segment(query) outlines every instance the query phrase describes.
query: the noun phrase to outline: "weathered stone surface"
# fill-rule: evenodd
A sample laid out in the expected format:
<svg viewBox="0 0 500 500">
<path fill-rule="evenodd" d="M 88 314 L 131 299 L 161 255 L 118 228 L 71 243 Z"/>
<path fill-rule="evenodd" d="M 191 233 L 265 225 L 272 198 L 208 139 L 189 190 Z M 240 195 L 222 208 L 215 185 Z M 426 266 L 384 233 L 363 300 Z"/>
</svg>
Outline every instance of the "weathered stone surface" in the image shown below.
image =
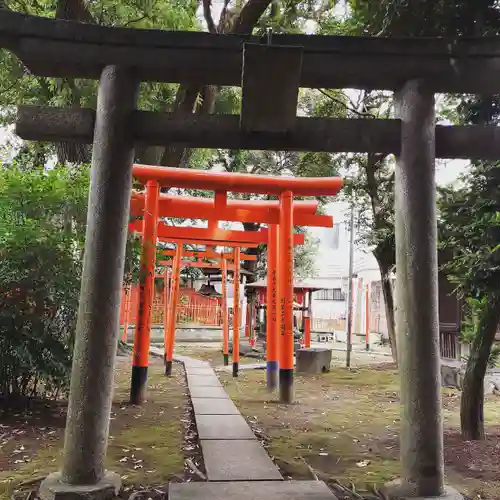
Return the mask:
<svg viewBox="0 0 500 500">
<path fill-rule="evenodd" d="M 206 398 L 225 399 L 229 399 L 229 397 L 225 390 L 221 387 L 191 387 L 190 392 L 191 398 Z"/>
<path fill-rule="evenodd" d="M 240 440 L 257 439 L 243 417 L 240 415 L 196 415 L 196 421 L 198 433 L 200 440 L 212 439 L 227 440 Z"/>
<path fill-rule="evenodd" d="M 302 56 L 303 48 L 299 46 L 289 47 L 263 44 L 245 43 L 243 51 L 242 92 L 242 105 L 240 127 L 247 132 L 265 132 L 285 134 L 293 129 L 296 121 L 297 102 L 302 66 Z"/>
<path fill-rule="evenodd" d="M 62 477 L 61 473 L 57 472 L 49 475 L 41 484 L 39 491 L 39 497 L 43 500 L 108 500 L 118 496 L 121 488 L 121 476 L 112 472 L 106 472 L 103 478 L 95 485 L 70 485 L 61 481 Z"/>
<path fill-rule="evenodd" d="M 401 500 L 463 500 L 463 495 L 453 488 L 448 486 L 445 486 L 442 494 L 438 496 L 419 496 L 415 489 L 414 485 L 407 484 L 398 479 L 389 483 L 381 488 L 384 494 L 391 498 L 397 498 Z"/>
<path fill-rule="evenodd" d="M 331 349 L 321 348 L 302 348 L 297 351 L 296 362 L 296 369 L 297 373 L 324 373 L 329 371 L 332 357 Z"/>
<path fill-rule="evenodd" d="M 226 499 L 249 500 L 335 500 L 336 498 L 323 481 L 243 481 L 239 482 L 214 482 L 170 483 L 168 500 L 217 500 Z"/>
<path fill-rule="evenodd" d="M 282 480 L 281 474 L 259 442 L 255 440 L 202 440 L 201 444 L 208 481 L 240 481 L 271 480 Z"/>
<path fill-rule="evenodd" d="M 406 83 L 396 95 L 396 109 L 402 125 L 401 138 L 401 150 L 395 170 L 395 210 L 396 264 L 397 282 L 403 285 L 396 288 L 396 321 L 399 343 L 399 359 L 401 382 L 401 410 L 400 451 L 403 482 L 415 485 L 415 496 L 439 496 L 443 490 L 444 482 L 443 436 L 441 398 L 438 297 L 437 224 L 435 174 L 435 101 L 433 93 L 422 80 L 413 80 Z"/>
<path fill-rule="evenodd" d="M 441 385 L 444 387 L 462 389 L 462 377 L 461 370 L 460 366 L 452 366 L 442 363 L 440 368 L 441 378 Z"/>
<path fill-rule="evenodd" d="M 117 28 L 30 16 L 4 9 L 0 9 L 0 32 L 2 46 L 14 51 L 35 75 L 57 77 L 98 78 L 103 65 L 115 64 L 133 67 L 141 80 L 203 85 L 238 86 L 242 81 L 242 41 L 261 43 L 263 39 L 246 35 L 229 37 L 218 34 Z M 300 86 L 315 88 L 361 88 L 391 90 L 399 88 L 404 81 L 417 77 L 427 80 L 435 92 L 479 93 L 495 94 L 500 71 L 494 61 L 499 48 L 497 40 L 461 39 L 451 44 L 447 38 L 407 38 L 335 37 L 276 34 L 271 41 L 273 45 L 302 46 L 304 51 Z"/>
<path fill-rule="evenodd" d="M 188 371 L 187 379 L 189 388 L 196 387 L 221 387 L 221 384 L 218 378 L 214 373 L 211 375 L 193 375 Z"/>
<path fill-rule="evenodd" d="M 91 177 L 82 278 L 75 337 L 62 469 L 64 481 L 74 484 L 94 484 L 103 476 L 112 399 L 114 370 L 119 331 L 120 292 L 122 288 L 131 188 L 131 174 L 134 151 L 130 126 L 131 114 L 136 104 L 139 83 L 128 69 L 107 66 L 102 73 L 98 93 L 95 138 L 92 155 Z"/>
<path fill-rule="evenodd" d="M 229 399 L 199 398 L 192 398 L 192 402 L 194 409 L 195 415 L 239 415 L 240 413 L 234 403 Z"/>
</svg>

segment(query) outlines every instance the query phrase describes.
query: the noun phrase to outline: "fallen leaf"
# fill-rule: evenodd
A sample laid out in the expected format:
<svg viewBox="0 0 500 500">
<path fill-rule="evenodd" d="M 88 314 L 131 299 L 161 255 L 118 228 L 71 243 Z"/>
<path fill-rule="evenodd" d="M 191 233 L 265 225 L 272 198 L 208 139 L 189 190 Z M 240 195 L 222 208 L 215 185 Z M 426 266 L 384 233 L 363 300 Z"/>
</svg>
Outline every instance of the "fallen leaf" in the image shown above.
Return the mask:
<svg viewBox="0 0 500 500">
<path fill-rule="evenodd" d="M 368 460 L 363 460 L 361 461 L 356 463 L 357 466 L 361 468 L 368 466 L 370 463 L 370 461 Z"/>
</svg>

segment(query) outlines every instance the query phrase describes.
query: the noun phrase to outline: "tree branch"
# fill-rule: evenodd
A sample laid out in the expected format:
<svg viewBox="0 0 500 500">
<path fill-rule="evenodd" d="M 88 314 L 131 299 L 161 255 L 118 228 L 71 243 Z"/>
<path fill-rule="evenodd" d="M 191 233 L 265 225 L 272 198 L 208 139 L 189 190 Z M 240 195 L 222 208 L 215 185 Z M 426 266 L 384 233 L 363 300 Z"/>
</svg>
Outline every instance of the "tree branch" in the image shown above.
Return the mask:
<svg viewBox="0 0 500 500">
<path fill-rule="evenodd" d="M 207 24 L 208 30 L 211 33 L 217 33 L 218 31 L 213 19 L 211 11 L 211 0 L 203 0 L 203 7 L 204 17 Z"/>
<path fill-rule="evenodd" d="M 320 93 L 332 100 L 332 101 L 337 103 L 344 107 L 347 110 L 361 117 L 377 118 L 373 115 L 374 114 L 361 112 L 357 110 L 353 107 L 350 107 L 340 100 L 325 91 L 325 90 L 321 89 L 317 89 Z"/>
<path fill-rule="evenodd" d="M 249 0 L 243 7 L 233 27 L 232 32 L 236 34 L 250 34 L 254 27 L 271 3 L 272 0 Z"/>
<path fill-rule="evenodd" d="M 192 86 L 181 85 L 176 96 L 176 110 L 181 116 L 186 114 L 195 112 L 204 113 L 212 113 L 219 88 L 212 87 L 204 91 L 204 87 L 198 85 Z M 250 34 L 258 21 L 270 4 L 272 0 L 249 0 L 243 7 L 239 15 L 233 23 L 225 23 L 226 16 L 229 12 L 227 8 L 229 2 L 225 0 L 219 24 L 219 32 L 238 34 Z M 176 167 L 183 162 L 186 157 L 186 149 L 172 147 L 174 148 L 166 148 L 161 158 L 160 164 L 164 166 Z M 196 106 L 199 93 L 204 93 L 202 105 L 198 107 Z M 203 0 L 204 12 L 205 12 L 207 5 L 210 11 L 211 0 Z M 224 31 L 224 26 L 229 29 Z"/>
</svg>

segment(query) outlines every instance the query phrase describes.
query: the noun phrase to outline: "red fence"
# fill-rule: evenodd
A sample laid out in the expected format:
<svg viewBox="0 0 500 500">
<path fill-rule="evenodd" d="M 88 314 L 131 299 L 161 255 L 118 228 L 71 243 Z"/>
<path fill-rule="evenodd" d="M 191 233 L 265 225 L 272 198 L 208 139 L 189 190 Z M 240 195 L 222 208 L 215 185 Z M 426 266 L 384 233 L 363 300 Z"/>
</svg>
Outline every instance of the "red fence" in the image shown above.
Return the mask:
<svg viewBox="0 0 500 500">
<path fill-rule="evenodd" d="M 194 289 L 188 288 L 181 288 L 177 316 L 177 323 L 184 324 L 195 324 L 211 326 L 220 326 L 222 323 L 220 299 L 207 297 L 198 293 Z M 138 289 L 137 285 L 133 285 L 129 288 L 122 290 L 120 314 L 120 325 L 124 324 L 127 311 L 129 309 L 128 324 L 131 325 L 135 324 L 138 310 Z M 163 326 L 165 307 L 163 290 L 155 290 L 155 296 L 153 301 L 152 324 Z"/>
</svg>

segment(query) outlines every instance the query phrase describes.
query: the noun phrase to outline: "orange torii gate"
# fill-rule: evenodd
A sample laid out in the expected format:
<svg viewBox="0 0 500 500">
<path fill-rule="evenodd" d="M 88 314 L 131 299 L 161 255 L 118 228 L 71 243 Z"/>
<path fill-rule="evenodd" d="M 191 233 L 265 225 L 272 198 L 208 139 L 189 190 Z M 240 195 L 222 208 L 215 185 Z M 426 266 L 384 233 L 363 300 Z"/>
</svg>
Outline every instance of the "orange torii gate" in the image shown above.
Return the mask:
<svg viewBox="0 0 500 500">
<path fill-rule="evenodd" d="M 223 347 L 223 360 L 226 367 L 229 363 L 229 355 L 228 351 L 229 339 L 229 329 L 227 303 L 227 270 L 233 271 L 233 276 L 240 273 L 235 264 L 229 264 L 228 261 L 236 259 L 235 255 L 228 253 L 224 253 L 218 254 L 212 250 L 207 252 L 182 252 L 183 257 L 187 254 L 207 254 L 212 256 L 211 258 L 221 260 L 217 263 L 211 263 L 200 261 L 181 261 L 180 266 L 174 257 L 173 261 L 158 261 L 157 265 L 162 266 L 166 268 L 165 278 L 167 283 L 168 277 L 168 268 L 172 266 L 172 275 L 180 274 L 180 267 L 213 268 L 220 268 L 222 276 L 222 291 Z M 165 371 L 166 375 L 171 375 L 175 337 L 175 325 L 177 309 L 177 301 L 169 303 L 165 323 Z M 233 342 L 233 376 L 238 376 L 239 354 L 239 344 L 234 351 L 234 339 Z M 256 260 L 256 255 L 250 255 L 240 254 L 240 261 L 245 260 Z M 169 297 L 174 293 L 179 293 L 172 285 Z M 177 257 L 177 250 L 174 252 L 163 252 Z M 239 329 L 239 325 L 235 328 Z"/>
<path fill-rule="evenodd" d="M 166 375 L 171 375 L 175 334 L 175 313 L 177 309 L 183 248 L 186 243 L 214 246 L 234 246 L 235 290 L 239 294 L 239 277 L 240 247 L 249 247 L 268 242 L 266 232 L 227 231 L 214 228 L 172 227 L 158 221 L 157 201 L 159 190 L 158 184 L 155 190 L 151 189 L 151 181 L 146 184 L 146 201 L 144 213 L 144 221 L 135 221 L 129 224 L 129 232 L 142 232 L 143 247 L 141 255 L 141 264 L 138 313 L 134 338 L 134 347 L 130 399 L 132 404 L 140 404 L 145 400 L 149 359 L 152 303 L 153 299 L 157 240 L 177 243 L 172 271 L 171 290 L 169 296 L 165 335 L 164 334 Z M 237 376 L 239 361 L 239 345 L 238 341 L 239 325 L 235 320 L 233 336 L 233 375 Z M 295 235 L 298 244 L 303 243 L 303 235 Z M 239 316 L 238 301 L 235 301 L 234 314 Z M 150 201 L 151 196 L 156 199 Z"/>
<path fill-rule="evenodd" d="M 228 261 L 236 258 L 233 254 L 223 252 L 219 254 L 211 249 L 204 252 L 182 252 L 182 256 L 198 257 L 198 261 L 182 261 L 180 266 L 176 263 L 175 258 L 170 261 L 158 261 L 156 265 L 167 267 L 165 278 L 168 282 L 168 267 L 173 267 L 172 271 L 174 275 L 180 272 L 180 267 L 213 268 L 221 269 L 222 281 L 223 341 L 223 354 L 224 366 L 228 365 L 228 354 L 229 332 L 227 312 L 227 271 L 233 271 L 233 276 L 236 276 L 236 264 L 229 264 Z M 165 329 L 165 345 L 172 346 L 165 350 L 166 374 L 170 376 L 173 357 L 173 343 L 175 339 L 175 325 L 169 322 L 176 320 L 176 310 L 171 309 L 178 306 L 176 301 L 169 303 L 166 316 Z M 272 335 L 268 335 L 268 343 L 272 348 L 267 350 L 267 387 L 274 390 L 277 386 L 277 380 L 278 352 L 275 339 L 278 333 L 274 330 Z M 234 356 L 236 342 L 233 338 L 233 376 L 238 376 L 239 352 L 239 341 L 237 347 L 237 360 Z M 240 261 L 247 260 L 257 260 L 255 255 L 240 254 Z M 200 259 L 207 256 L 220 262 L 214 263 L 205 262 Z M 163 255 L 175 257 L 177 255 L 177 251 L 163 251 Z M 269 240 L 267 248 L 276 248 L 276 244 L 272 244 Z M 334 225 L 333 220 L 330 216 L 330 226 Z M 297 244 L 301 244 L 301 238 L 297 238 Z M 269 267 L 275 270 L 275 265 Z M 275 254 L 273 263 L 277 258 Z M 270 226 L 275 229 L 276 225 Z"/>
<path fill-rule="evenodd" d="M 183 253 L 182 245 L 186 243 L 194 243 L 212 246 L 234 246 L 234 276 L 235 296 L 239 298 L 239 264 L 236 263 L 237 255 L 240 255 L 240 248 L 267 244 L 268 240 L 268 230 L 254 232 L 221 230 L 217 228 L 217 222 L 211 221 L 208 228 L 166 226 L 163 222 L 157 221 L 157 228 L 156 239 L 171 242 L 176 242 L 177 248 L 174 253 L 171 286 L 166 314 L 164 339 L 165 351 L 165 375 L 171 375 L 175 335 L 175 313 L 177 309 L 181 266 Z M 155 269 L 155 261 L 149 261 L 150 266 L 140 274 L 144 279 L 144 285 L 139 287 L 139 313 L 134 338 L 134 351 L 131 386 L 131 402 L 138 405 L 144 400 L 147 380 L 151 323 L 151 314 L 154 284 L 153 274 Z M 236 300 L 233 308 L 235 320 L 233 327 L 233 376 L 237 376 L 239 368 L 239 302 Z M 136 232 L 142 232 L 144 245 L 144 256 L 153 246 L 154 238 L 147 244 L 145 228 L 149 227 L 145 221 L 137 220 L 129 224 L 129 231 Z M 293 239 L 294 245 L 304 244 L 304 234 L 294 234 Z M 228 329 L 224 341 L 224 360 L 228 359 Z M 159 217 L 158 211 L 150 211 L 144 210 L 145 215 Z M 318 223 L 325 226 L 324 216 Z M 139 316 L 143 311 L 145 316 L 141 320 Z M 330 226 L 334 223 L 330 217 Z M 208 249 L 209 254 L 214 250 Z M 277 364 L 277 357 L 273 366 Z M 308 210 L 312 207 L 306 205 Z M 166 216 L 164 211 L 161 216 Z M 277 386 L 276 382 L 273 387 Z"/>
<path fill-rule="evenodd" d="M 139 307 L 140 315 L 135 336 L 148 338 L 151 306 L 152 282 L 154 278 L 154 270 L 156 243 L 158 236 L 179 243 L 188 241 L 200 244 L 228 246 L 228 239 L 247 245 L 255 245 L 267 242 L 268 235 L 262 230 L 251 235 L 237 235 L 238 231 L 227 231 L 212 227 L 206 229 L 196 228 L 194 233 L 184 228 L 172 228 L 162 223 L 158 224 L 160 192 L 160 186 L 197 189 L 215 192 L 214 211 L 228 206 L 227 192 L 249 193 L 275 195 L 279 197 L 279 211 L 276 248 L 280 248 L 276 272 L 280 315 L 279 322 L 276 313 L 275 326 L 279 323 L 279 350 L 280 354 L 279 373 L 280 401 L 293 402 L 293 369 L 294 365 L 293 332 L 293 252 L 294 238 L 302 235 L 293 235 L 294 215 L 293 196 L 333 196 L 342 188 L 342 181 L 338 178 L 302 178 L 259 176 L 244 174 L 223 173 L 188 169 L 166 168 L 141 165 L 133 165 L 133 177 L 146 184 L 146 195 L 144 201 L 144 220 L 142 224 L 132 223 L 133 228 L 142 228 L 144 245 L 141 263 L 143 281 L 141 285 L 144 295 Z M 131 399 L 141 400 L 145 392 L 147 376 L 147 363 L 132 375 Z M 240 244 L 235 249 L 235 264 L 239 270 Z M 141 357 L 145 357 L 148 353 L 141 353 Z M 198 217 L 204 217 L 203 213 L 199 213 Z M 239 285 L 235 279 L 235 289 Z"/>
<path fill-rule="evenodd" d="M 158 239 L 166 241 L 177 241 L 177 250 L 169 252 L 171 256 L 176 257 L 178 251 L 186 241 L 210 244 L 242 246 L 256 245 L 260 242 L 277 249 L 276 245 L 268 243 L 268 229 L 249 233 L 242 231 L 224 231 L 217 228 L 217 221 L 209 221 L 209 228 L 177 227 L 165 226 L 163 222 L 158 222 L 158 226 L 163 228 Z M 174 257 L 172 265 L 171 291 L 168 303 L 165 301 L 166 306 L 164 343 L 165 347 L 165 375 L 171 375 L 175 335 L 175 321 L 178 302 L 178 285 L 180 277 L 180 268 Z M 275 327 L 269 334 L 268 342 L 271 347 L 267 351 L 267 384 L 270 389 L 275 389 L 278 385 L 278 359 L 279 353 L 277 347 L 278 332 Z M 233 376 L 237 377 L 239 368 L 239 324 L 235 323 L 233 330 Z M 149 340 L 150 334 L 143 334 L 135 337 L 134 342 L 137 348 L 133 352 L 147 352 L 149 348 Z M 223 325 L 223 362 L 228 363 L 228 343 L 229 329 Z M 140 372 L 147 370 L 147 360 L 138 357 L 135 361 L 133 371 Z M 321 216 L 316 222 L 318 226 L 333 226 L 333 220 L 331 216 Z M 134 221 L 129 226 L 130 231 L 143 231 L 143 221 Z M 310 203 L 303 203 L 299 210 L 316 210 L 317 202 Z M 304 234 L 295 234 L 294 239 L 294 245 L 304 244 Z M 205 254 L 218 256 L 209 246 Z M 260 202 L 253 202 L 249 205 L 250 211 L 254 207 L 258 207 Z M 170 215 L 167 208 L 159 216 L 164 217 Z M 310 224 L 314 225 L 316 215 L 311 215 Z M 226 306 L 224 321 L 228 322 Z M 239 316 L 239 301 L 235 313 Z M 211 241 L 203 239 L 207 237 L 212 237 Z M 239 279 L 234 283 L 239 287 Z M 165 237 L 167 228 L 169 238 Z M 186 265 L 197 265 L 191 262 Z M 139 347 L 141 343 L 145 343 L 143 347 Z M 271 229 L 277 225 L 270 225 Z M 147 378 L 143 377 L 144 383 Z"/>
</svg>

